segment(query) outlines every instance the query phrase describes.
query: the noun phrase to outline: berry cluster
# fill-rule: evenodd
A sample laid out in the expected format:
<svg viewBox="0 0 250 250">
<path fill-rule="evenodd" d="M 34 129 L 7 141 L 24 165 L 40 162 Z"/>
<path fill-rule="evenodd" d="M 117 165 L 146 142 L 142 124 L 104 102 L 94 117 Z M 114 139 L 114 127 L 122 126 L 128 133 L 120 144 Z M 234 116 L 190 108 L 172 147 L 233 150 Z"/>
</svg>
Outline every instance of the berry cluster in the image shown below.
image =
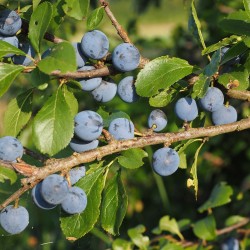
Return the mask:
<svg viewBox="0 0 250 250">
<path fill-rule="evenodd" d="M 27 57 L 22 55 L 16 55 L 12 53 L 5 55 L 6 58 L 11 58 L 13 63 L 15 64 L 27 66 L 33 61 L 29 58 L 35 56 L 35 52 L 33 48 L 29 43 L 25 42 L 19 42 L 19 40 L 16 34 L 21 28 L 22 24 L 22 20 L 18 14 L 15 11 L 6 9 L 0 12 L 0 40 L 6 42 L 15 47 L 18 48 L 31 57 Z"/>
<path fill-rule="evenodd" d="M 83 189 L 73 185 L 85 175 L 85 167 L 77 167 L 69 171 L 69 178 L 56 174 L 50 175 L 33 187 L 31 194 L 34 202 L 39 208 L 47 210 L 55 208 L 57 205 L 61 205 L 62 210 L 69 214 L 74 214 L 83 212 L 87 205 L 87 196 Z M 136 93 L 134 84 L 135 80 L 133 76 L 126 76 L 117 85 L 112 78 L 105 78 L 99 77 L 78 79 L 79 83 L 83 91 L 90 91 L 94 99 L 100 102 L 107 102 L 113 99 L 117 93 L 122 100 L 128 103 L 134 102 L 139 99 Z M 70 142 L 69 145 L 72 150 L 79 153 L 97 148 L 99 144 L 99 139 L 102 133 L 104 126 L 103 118 L 97 113 L 90 110 L 85 110 L 78 113 L 74 118 L 74 136 Z M 102 32 L 98 30 L 93 30 L 85 33 L 80 42 L 71 44 L 75 51 L 78 71 L 90 71 L 96 69 L 92 60 L 108 60 L 109 45 L 109 41 L 106 35 Z M 220 89 L 213 87 L 209 87 L 204 97 L 199 100 L 199 104 L 202 109 L 212 113 L 212 120 L 215 125 L 227 124 L 237 120 L 237 112 L 231 105 L 224 105 L 224 96 Z M 13 11 L 5 10 L 0 13 L 0 40 L 7 42 L 22 50 L 31 57 L 34 57 L 34 51 L 29 43 L 19 43 L 18 39 L 15 35 L 21 28 L 22 22 L 19 16 Z M 140 54 L 137 48 L 133 45 L 129 43 L 122 43 L 115 47 L 111 55 L 111 62 L 114 68 L 121 72 L 128 72 L 134 70 L 139 66 L 140 60 Z M 8 206 L 0 212 L 0 224 L 9 234 L 17 234 L 24 230 L 27 226 L 29 222 L 29 215 L 26 209 L 21 206 Z M 161 176 L 167 176 L 172 174 L 179 168 L 180 160 L 178 153 L 173 149 L 168 147 L 164 147 L 154 151 L 152 167 L 154 171 Z M 0 159 L 5 161 L 16 162 L 23 154 L 23 146 L 15 137 L 7 136 L 0 139 Z M 115 140 L 124 140 L 133 139 L 135 135 L 135 128 L 133 122 L 126 118 L 116 118 L 111 121 L 108 127 L 109 132 Z M 198 115 L 198 106 L 195 100 L 189 97 L 184 97 L 177 100 L 174 110 L 177 117 L 185 122 L 193 121 Z M 148 118 L 148 126 L 151 132 L 159 132 L 165 129 L 168 122 L 166 114 L 161 109 L 155 109 L 150 114 Z M 32 60 L 28 57 L 10 54 L 5 57 L 11 57 L 13 63 L 28 66 Z M 50 48 L 42 54 L 42 59 L 50 55 L 52 48 Z"/>
</svg>

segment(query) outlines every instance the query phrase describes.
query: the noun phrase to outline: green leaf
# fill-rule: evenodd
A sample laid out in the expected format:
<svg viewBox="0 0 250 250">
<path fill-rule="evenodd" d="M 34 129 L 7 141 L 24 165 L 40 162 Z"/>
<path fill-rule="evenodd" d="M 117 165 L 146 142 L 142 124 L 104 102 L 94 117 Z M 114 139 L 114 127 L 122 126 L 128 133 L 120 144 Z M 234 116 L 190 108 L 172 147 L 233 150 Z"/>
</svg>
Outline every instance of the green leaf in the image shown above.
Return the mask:
<svg viewBox="0 0 250 250">
<path fill-rule="evenodd" d="M 104 230 L 114 235 L 119 234 L 119 229 L 123 220 L 127 210 L 128 200 L 124 186 L 121 179 L 121 172 L 119 171 L 109 182 L 107 186 L 104 190 L 103 193 L 103 197 L 101 211 L 101 224 Z"/>
<path fill-rule="evenodd" d="M 89 7 L 89 0 L 65 0 L 65 4 L 63 5 L 63 9 L 66 15 L 67 15 L 78 20 L 82 20 L 86 17 Z"/>
<path fill-rule="evenodd" d="M 132 243 L 128 241 L 121 239 L 117 238 L 119 239 L 115 239 L 112 244 L 112 249 L 115 250 L 130 250 L 134 249 L 132 247 Z"/>
<path fill-rule="evenodd" d="M 192 98 L 202 98 L 205 94 L 209 86 L 210 82 L 210 80 L 211 78 L 207 76 L 202 73 L 202 74 L 199 75 L 199 79 L 197 80 L 193 86 Z"/>
<path fill-rule="evenodd" d="M 227 73 L 225 73 L 219 76 L 218 80 L 220 84 L 224 85 L 226 88 L 230 88 L 230 83 L 234 81 L 235 80 L 237 80 L 239 83 L 238 87 L 234 87 L 235 89 L 240 90 L 244 90 L 248 89 L 249 85 L 249 71 L 242 66 L 240 66 L 236 68 L 231 72 Z"/>
<path fill-rule="evenodd" d="M 179 235 L 178 236 L 182 241 L 184 238 L 179 229 L 179 227 L 175 219 L 173 217 L 172 220 L 169 216 L 165 216 L 161 218 L 159 222 L 159 229 L 163 231 L 167 231 L 173 234 Z"/>
<path fill-rule="evenodd" d="M 203 212 L 212 208 L 216 207 L 221 206 L 230 202 L 231 200 L 230 196 L 231 197 L 233 193 L 233 191 L 232 187 L 223 182 L 218 184 L 213 188 L 213 189 L 209 198 L 205 203 L 198 208 L 199 213 L 200 212 Z"/>
<path fill-rule="evenodd" d="M 15 98 L 11 100 L 11 101 L 8 105 L 7 111 L 5 112 L 4 121 L 4 131 L 6 135 L 8 135 L 16 137 L 24 126 L 26 125 L 30 118 L 32 113 L 32 109 L 33 89 L 31 89 L 19 95 Z"/>
<path fill-rule="evenodd" d="M 226 219 L 225 224 L 226 227 L 229 227 L 236 224 L 246 220 L 248 219 L 247 217 L 243 217 L 238 215 L 233 215 Z"/>
<path fill-rule="evenodd" d="M 87 21 L 87 27 L 89 30 L 93 30 L 94 29 L 99 25 L 102 20 L 104 16 L 104 9 L 103 7 L 99 7 L 92 11 L 90 15 L 88 16 Z"/>
<path fill-rule="evenodd" d="M 198 18 L 197 12 L 194 4 L 194 0 L 192 0 L 191 9 L 191 11 L 189 19 L 189 29 L 193 34 L 196 37 L 197 41 L 198 39 L 201 43 L 204 50 L 206 47 L 203 36 L 201 30 L 201 24 Z"/>
<path fill-rule="evenodd" d="M 213 54 L 210 62 L 204 69 L 204 75 L 208 76 L 209 77 L 213 76 L 217 71 L 218 73 L 219 67 L 219 66 L 221 59 L 221 52 L 222 51 L 218 50 L 214 53 Z"/>
<path fill-rule="evenodd" d="M 143 163 L 142 159 L 148 156 L 147 152 L 139 148 L 135 149 L 129 149 L 121 153 L 121 156 L 118 157 L 118 161 L 120 165 L 126 168 L 133 169 L 138 168 L 142 166 L 143 166 L 144 162 Z"/>
<path fill-rule="evenodd" d="M 161 248 L 159 249 L 162 250 L 182 250 L 186 249 L 177 243 L 169 242 Z"/>
<path fill-rule="evenodd" d="M 32 0 L 33 10 L 35 10 L 39 4 L 40 4 L 41 0 Z"/>
<path fill-rule="evenodd" d="M 49 74 L 53 71 L 59 70 L 61 74 L 62 73 L 72 72 L 76 71 L 77 66 L 76 63 L 76 58 L 74 49 L 72 45 L 68 42 L 63 42 L 58 44 L 53 47 L 50 54 L 38 63 L 38 66 L 40 70 L 47 74 Z"/>
<path fill-rule="evenodd" d="M 187 157 L 185 153 L 183 152 L 180 154 L 179 155 L 180 160 L 179 167 L 179 168 L 186 169 L 187 167 Z"/>
<path fill-rule="evenodd" d="M 37 7 L 32 14 L 31 17 L 29 24 L 29 34 L 28 36 L 33 47 L 35 51 L 40 52 L 40 45 L 43 38 L 49 26 L 53 13 L 53 11 L 52 4 L 46 1 L 37 6 Z"/>
<path fill-rule="evenodd" d="M 101 167 L 94 171 L 88 174 L 77 183 L 77 185 L 84 190 L 87 196 L 87 206 L 85 210 L 81 214 L 77 214 L 70 216 L 65 216 L 60 218 L 61 228 L 67 239 L 75 240 L 83 236 L 87 233 L 93 228 L 99 217 L 100 213 L 101 196 L 105 183 L 107 171 L 104 175 L 106 168 Z"/>
<path fill-rule="evenodd" d="M 153 96 L 157 94 L 159 90 L 166 89 L 168 88 L 179 80 L 188 75 L 192 73 L 193 67 L 186 61 L 182 59 L 178 58 L 171 58 L 164 56 L 155 59 L 149 62 L 139 73 L 135 84 L 137 93 L 139 96 L 149 97 Z"/>
<path fill-rule="evenodd" d="M 250 11 L 250 0 L 243 0 L 244 7 L 246 11 Z"/>
<path fill-rule="evenodd" d="M 203 240 L 212 240 L 216 238 L 216 223 L 214 218 L 213 215 L 210 215 L 205 218 L 198 221 L 194 224 L 193 230 L 195 235 L 199 238 Z"/>
<path fill-rule="evenodd" d="M 78 102 L 73 93 L 69 91 L 67 87 L 65 86 L 64 85 L 62 89 L 64 97 L 67 103 L 70 108 L 72 116 L 74 117 L 78 112 Z"/>
<path fill-rule="evenodd" d="M 15 171 L 11 169 L 1 166 L 0 167 L 0 182 L 4 183 L 6 181 L 4 180 L 9 180 L 11 184 L 11 185 L 16 182 L 17 178 L 17 175 Z"/>
<path fill-rule="evenodd" d="M 21 50 L 7 42 L 0 40 L 0 58 L 1 58 L 9 54 L 23 55 L 25 56 L 26 54 Z"/>
<path fill-rule="evenodd" d="M 222 19 L 219 24 L 224 31 L 239 35 L 250 35 L 250 20 L 248 14 L 248 12 L 240 10 L 239 10 L 228 15 L 227 18 Z"/>
<path fill-rule="evenodd" d="M 142 250 L 147 250 L 147 248 L 149 245 L 150 244 L 149 237 L 141 235 L 144 233 L 146 229 L 145 226 L 141 225 L 139 225 L 136 227 L 128 230 L 128 234 L 134 244 Z"/>
<path fill-rule="evenodd" d="M 20 73 L 24 68 L 22 67 L 23 66 L 0 63 L 0 97 L 7 91 L 11 84 L 14 80 Z"/>
<path fill-rule="evenodd" d="M 53 34 L 59 27 L 62 22 L 63 22 L 65 15 L 63 8 L 64 1 L 62 0 L 54 0 L 53 3 L 52 7 L 53 9 L 53 15 L 49 26 L 48 31 Z"/>
<path fill-rule="evenodd" d="M 236 43 L 240 41 L 241 39 L 242 41 L 242 38 L 238 36 L 234 35 L 231 36 L 223 39 L 217 43 L 213 44 L 208 47 L 204 49 L 203 48 L 202 55 L 205 55 L 215 51 L 219 49 L 228 45 L 231 45 Z"/>
<path fill-rule="evenodd" d="M 57 153 L 68 145 L 70 141 L 73 136 L 74 124 L 74 118 L 68 105 L 65 97 L 60 87 L 46 102 L 36 116 L 34 120 L 33 127 L 33 137 L 35 145 L 42 153 L 45 153 L 51 156 Z"/>
<path fill-rule="evenodd" d="M 150 106 L 157 107 L 164 107 L 168 105 L 170 103 L 174 101 L 179 93 L 179 88 L 175 89 L 174 88 L 170 88 L 168 89 L 164 89 L 164 90 L 159 92 L 157 95 L 150 97 L 149 102 Z"/>
<path fill-rule="evenodd" d="M 248 40 L 246 39 L 242 40 L 244 41 L 239 42 L 230 48 L 224 55 L 222 59 L 220 65 L 221 63 L 221 65 L 238 56 L 244 53 L 248 50 Z"/>
<path fill-rule="evenodd" d="M 195 196 L 197 200 L 198 188 L 198 182 L 197 169 L 197 165 L 199 153 L 201 149 L 205 142 L 201 143 L 201 144 L 196 151 L 195 156 L 194 154 L 194 159 L 190 172 L 192 177 L 193 178 L 188 180 L 191 181 L 191 186 L 194 186 Z"/>
</svg>

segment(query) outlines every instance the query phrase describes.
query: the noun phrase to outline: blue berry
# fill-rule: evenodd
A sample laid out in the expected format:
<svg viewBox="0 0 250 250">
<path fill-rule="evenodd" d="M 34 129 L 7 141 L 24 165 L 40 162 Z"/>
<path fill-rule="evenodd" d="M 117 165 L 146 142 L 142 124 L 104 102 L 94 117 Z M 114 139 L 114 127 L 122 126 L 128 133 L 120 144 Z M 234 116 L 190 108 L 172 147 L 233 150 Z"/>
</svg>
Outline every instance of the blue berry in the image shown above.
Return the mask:
<svg viewBox="0 0 250 250">
<path fill-rule="evenodd" d="M 112 58 L 113 66 L 117 69 L 124 72 L 131 71 L 137 68 L 140 62 L 140 54 L 137 48 L 133 45 L 129 43 L 123 43 L 115 47 L 115 48 L 112 54 Z"/>
<path fill-rule="evenodd" d="M 86 172 L 86 170 L 85 166 L 79 166 L 81 167 L 77 167 L 70 170 L 69 173 L 71 185 L 73 185 L 78 182 L 81 178 L 85 176 Z"/>
<path fill-rule="evenodd" d="M 17 48 L 18 48 L 19 44 L 19 41 L 17 37 L 15 36 L 8 37 L 4 37 L 0 36 L 0 40 L 8 43 Z M 4 56 L 5 58 L 10 57 L 14 55 L 14 53 L 10 53 Z"/>
<path fill-rule="evenodd" d="M 87 59 L 84 55 L 81 49 L 81 44 L 76 42 L 75 42 L 73 43 L 72 44 L 73 48 L 74 46 L 75 51 L 77 66 L 79 68 L 83 67 L 85 64 L 87 60 Z"/>
<path fill-rule="evenodd" d="M 101 116 L 97 113 L 93 111 L 89 110 L 85 110 L 87 111 L 82 111 L 78 113 L 75 117 L 74 122 L 75 120 L 75 128 L 74 130 L 77 137 L 85 141 L 92 141 L 96 139 L 101 135 L 103 127 L 103 120 Z"/>
<path fill-rule="evenodd" d="M 117 140 L 131 139 L 134 138 L 134 127 L 133 123 L 129 120 L 125 118 L 117 118 L 113 120 L 112 120 L 109 126 L 109 131 L 112 136 Z"/>
<path fill-rule="evenodd" d="M 150 114 L 148 118 L 148 124 L 149 128 L 152 128 L 154 124 L 157 127 L 153 129 L 154 131 L 158 132 L 162 130 L 166 127 L 167 123 L 167 118 L 165 114 L 162 110 L 158 109 L 154 109 Z"/>
<path fill-rule="evenodd" d="M 22 21 L 20 17 L 15 11 L 6 9 L 0 12 L 0 34 L 6 36 L 12 36 L 16 34 L 16 32 L 20 30 L 21 29 Z"/>
<path fill-rule="evenodd" d="M 183 98 L 181 98 L 176 102 L 175 107 L 175 113 L 179 119 L 183 120 L 184 121 L 191 121 L 195 119 L 198 115 L 198 110 L 197 105 L 194 99 L 187 97 Z"/>
<path fill-rule="evenodd" d="M 200 102 L 201 106 L 204 110 L 212 112 L 217 110 L 218 109 L 223 105 L 224 101 L 224 96 L 221 90 L 215 87 L 209 87 L 206 93 L 203 98 L 200 99 Z"/>
<path fill-rule="evenodd" d="M 73 138 L 70 143 L 69 145 L 71 149 L 75 152 L 81 153 L 82 152 L 83 152 L 93 149 L 97 148 L 99 143 L 99 140 L 95 139 L 97 140 L 89 141 L 85 141 L 77 138 Z"/>
<path fill-rule="evenodd" d="M 85 192 L 80 188 L 75 186 L 76 187 L 71 187 L 68 194 L 65 198 L 61 204 L 62 209 L 66 212 L 70 214 L 75 214 L 80 213 L 84 211 L 87 205 L 87 196 Z"/>
<path fill-rule="evenodd" d="M 16 208 L 14 206 L 10 205 L 1 211 L 0 216 L 0 223 L 3 229 L 7 232 L 13 235 L 14 234 L 18 234 L 20 233 L 28 226 L 29 222 L 29 216 L 28 212 L 25 207 L 20 206 Z"/>
<path fill-rule="evenodd" d="M 100 85 L 91 92 L 95 100 L 99 101 L 100 102 L 107 102 L 111 100 L 115 97 L 117 90 L 117 85 L 112 79 L 108 79 L 106 80 L 102 80 Z"/>
<path fill-rule="evenodd" d="M 166 147 L 159 149 L 153 153 L 153 161 L 152 166 L 153 164 L 153 170 L 158 174 L 162 176 L 167 176 L 172 174 L 177 170 L 179 166 L 180 160 L 178 153 L 173 149 Z"/>
<path fill-rule="evenodd" d="M 216 111 L 212 112 L 212 120 L 215 126 L 216 125 L 221 125 L 231 123 L 237 121 L 237 113 L 236 109 L 232 106 L 224 106 L 224 105 L 217 109 Z"/>
<path fill-rule="evenodd" d="M 238 239 L 231 237 L 229 238 L 228 238 L 223 242 L 221 246 L 221 250 L 239 250 L 240 248 Z"/>
<path fill-rule="evenodd" d="M 41 58 L 42 59 L 43 59 L 50 55 L 52 50 L 51 46 L 50 48 L 49 48 L 42 53 Z"/>
<path fill-rule="evenodd" d="M 32 198 L 34 202 L 39 208 L 43 209 L 48 210 L 52 209 L 56 207 L 56 205 L 53 205 L 45 201 L 41 194 L 41 188 L 42 182 L 40 182 L 35 186 L 33 188 L 31 193 L 32 197 Z"/>
<path fill-rule="evenodd" d="M 101 59 L 107 55 L 109 48 L 109 41 L 106 35 L 102 32 L 98 30 L 93 30 L 84 34 L 84 35 L 81 41 L 81 49 L 84 54 L 88 57 L 92 58 L 93 59 Z"/>
<path fill-rule="evenodd" d="M 50 175 L 43 180 L 40 192 L 44 200 L 49 203 L 55 205 L 60 204 L 64 199 L 68 193 L 69 192 L 69 188 L 67 180 L 63 177 L 57 174 L 53 174 L 51 175 Z"/>
<path fill-rule="evenodd" d="M 32 60 L 28 57 L 20 55 L 15 55 L 12 59 L 12 60 L 14 63 L 15 64 L 27 66 L 31 64 L 32 62 Z M 20 43 L 19 45 L 19 49 L 23 51 L 28 55 L 33 58 L 34 58 L 35 54 L 35 52 L 32 46 L 28 43 Z"/>
<path fill-rule="evenodd" d="M 11 136 L 6 136 L 1 138 L 0 139 L 0 159 L 3 160 L 8 161 L 15 162 L 17 158 L 21 158 L 23 154 L 23 147 L 20 141 L 17 139 Z"/>
<path fill-rule="evenodd" d="M 134 77 L 132 76 L 128 76 L 124 78 L 119 82 L 117 92 L 121 99 L 126 102 L 129 103 L 135 102 L 138 99 L 138 95 L 136 93 L 134 82 Z"/>
<path fill-rule="evenodd" d="M 87 91 L 91 91 L 98 87 L 101 83 L 102 82 L 102 78 L 100 77 L 95 77 L 93 78 L 85 78 L 79 79 L 79 83 L 81 84 L 82 90 Z M 80 71 L 84 71 L 93 70 L 96 68 L 93 66 L 84 66 L 81 68 L 77 70 Z"/>
</svg>

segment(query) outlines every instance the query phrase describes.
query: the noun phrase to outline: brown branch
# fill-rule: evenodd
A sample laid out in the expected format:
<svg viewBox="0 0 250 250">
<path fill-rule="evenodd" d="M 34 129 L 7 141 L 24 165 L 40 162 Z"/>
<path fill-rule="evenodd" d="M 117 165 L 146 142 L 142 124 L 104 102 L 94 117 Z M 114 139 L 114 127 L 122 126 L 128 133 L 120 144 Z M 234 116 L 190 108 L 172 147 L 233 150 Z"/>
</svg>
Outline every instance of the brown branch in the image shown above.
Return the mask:
<svg viewBox="0 0 250 250">
<path fill-rule="evenodd" d="M 250 222 L 250 218 L 246 218 L 237 223 L 231 226 L 221 229 L 216 231 L 216 233 L 218 236 L 221 235 L 232 232 L 232 231 L 244 226 Z"/>
<path fill-rule="evenodd" d="M 128 36 L 126 32 L 123 28 L 119 23 L 113 14 L 109 7 L 109 5 L 107 1 L 103 0 L 99 0 L 100 4 L 103 6 L 105 11 L 107 15 L 111 21 L 112 25 L 114 26 L 117 31 L 118 35 L 121 37 L 124 42 L 128 43 L 132 43 Z"/>
<path fill-rule="evenodd" d="M 52 174 L 58 172 L 67 171 L 72 168 L 80 164 L 92 162 L 96 160 L 99 160 L 106 156 L 111 155 L 118 152 L 124 151 L 130 148 L 142 148 L 146 146 L 166 143 L 170 145 L 175 142 L 196 138 L 207 137 L 211 137 L 227 133 L 244 130 L 250 128 L 250 118 L 247 118 L 240 121 L 234 123 L 223 125 L 217 126 L 213 126 L 202 128 L 191 128 L 186 131 L 171 133 L 161 133 L 157 134 L 149 135 L 128 140 L 118 141 L 114 140 L 109 144 L 105 146 L 100 147 L 96 149 L 85 152 L 78 154 L 73 154 L 72 156 L 62 159 L 53 159 L 53 161 L 49 161 L 44 167 L 36 168 L 32 168 L 33 171 L 31 176 L 22 180 L 22 184 L 25 186 L 30 185 L 31 187 L 35 185 L 34 184 Z M 7 205 L 14 200 L 12 198 L 0 205 L 0 209 L 4 208 Z M 23 193 L 20 193 L 20 195 L 28 190 L 24 189 Z"/>
<path fill-rule="evenodd" d="M 241 90 L 237 90 L 231 89 L 226 91 L 226 95 L 227 95 L 232 98 L 241 100 L 250 102 L 250 91 L 244 90 L 246 91 Z"/>
</svg>

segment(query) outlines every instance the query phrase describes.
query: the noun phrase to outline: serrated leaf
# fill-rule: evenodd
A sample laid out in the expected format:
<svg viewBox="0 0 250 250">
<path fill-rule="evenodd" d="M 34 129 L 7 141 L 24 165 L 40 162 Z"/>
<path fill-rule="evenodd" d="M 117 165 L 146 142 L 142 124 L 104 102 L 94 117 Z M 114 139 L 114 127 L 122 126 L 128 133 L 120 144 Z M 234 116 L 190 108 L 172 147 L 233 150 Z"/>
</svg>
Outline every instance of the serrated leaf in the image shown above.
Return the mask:
<svg viewBox="0 0 250 250">
<path fill-rule="evenodd" d="M 35 117 L 33 124 L 33 139 L 36 147 L 43 153 L 45 153 L 51 156 L 57 153 L 68 145 L 70 141 L 73 136 L 74 124 L 74 118 L 69 107 L 60 87 L 46 102 L 42 108 Z"/>
<path fill-rule="evenodd" d="M 53 47 L 50 54 L 40 61 L 39 61 L 38 65 L 37 65 L 40 70 L 47 74 L 49 74 L 53 71 L 57 70 L 61 73 L 73 72 L 76 71 L 77 66 L 76 63 L 76 57 L 74 49 L 70 42 L 61 42 Z"/>
<path fill-rule="evenodd" d="M 212 240 L 216 238 L 216 223 L 214 218 L 213 215 L 210 215 L 205 218 L 198 221 L 194 224 L 193 230 L 195 235 L 199 238 L 203 240 Z"/>
<path fill-rule="evenodd" d="M 124 186 L 121 179 L 121 174 L 119 171 L 109 182 L 107 186 L 104 190 L 103 193 L 102 205 L 101 210 L 101 224 L 104 230 L 114 235 L 119 234 L 119 229 L 123 220 L 127 210 L 128 200 Z"/>
<path fill-rule="evenodd" d="M 88 12 L 89 6 L 89 0 L 65 0 L 65 4 L 62 6 L 65 13 L 67 15 L 78 20 L 83 20 L 86 16 Z"/>
<path fill-rule="evenodd" d="M 62 88 L 63 94 L 67 103 L 70 108 L 72 116 L 74 117 L 78 112 L 78 102 L 73 93 L 69 91 L 67 87 L 65 86 Z"/>
<path fill-rule="evenodd" d="M 4 167 L 0 166 L 0 182 L 4 183 L 6 181 L 4 180 L 9 180 L 11 184 L 11 185 L 16 182 L 17 178 L 17 175 L 15 171 L 11 169 Z"/>
<path fill-rule="evenodd" d="M 250 20 L 247 11 L 239 10 L 240 11 L 236 11 L 230 14 L 225 18 L 221 20 L 219 24 L 223 30 L 234 34 L 241 35 L 250 35 Z"/>
<path fill-rule="evenodd" d="M 104 16 L 104 8 L 102 7 L 98 7 L 100 8 L 97 8 L 91 12 L 87 19 L 87 27 L 89 30 L 93 30 L 94 29 L 99 25 L 102 20 Z"/>
<path fill-rule="evenodd" d="M 131 250 L 133 249 L 132 244 L 131 242 L 121 239 L 117 238 L 119 239 L 115 239 L 112 244 L 112 249 L 115 250 Z"/>
<path fill-rule="evenodd" d="M 37 6 L 33 13 L 32 13 L 29 24 L 29 32 L 28 36 L 33 47 L 35 51 L 40 52 L 40 45 L 43 38 L 49 26 L 53 13 L 53 11 L 52 4 L 46 1 Z"/>
<path fill-rule="evenodd" d="M 101 167 L 95 171 L 88 174 L 77 183 L 77 186 L 83 189 L 87 196 L 87 206 L 83 213 L 70 216 L 65 216 L 60 218 L 61 228 L 64 234 L 68 239 L 71 238 L 77 239 L 83 236 L 91 230 L 94 226 L 98 219 L 100 214 L 101 194 L 103 190 L 105 182 L 106 176 L 104 173 L 106 168 Z"/>
<path fill-rule="evenodd" d="M 174 100 L 179 93 L 178 89 L 170 88 L 169 89 L 165 89 L 157 94 L 157 95 L 150 97 L 149 102 L 150 106 L 157 107 L 164 107 L 166 106 Z"/>
<path fill-rule="evenodd" d="M 159 90 L 166 89 L 168 88 L 179 80 L 193 72 L 193 66 L 189 65 L 187 61 L 179 58 L 171 58 L 164 56 L 155 59 L 151 61 L 139 72 L 135 85 L 137 94 L 144 97 L 149 97 L 153 96 L 157 94 Z"/>
<path fill-rule="evenodd" d="M 0 58 L 4 57 L 6 55 L 10 54 L 23 55 L 25 56 L 26 54 L 21 50 L 7 42 L 0 40 Z"/>
<path fill-rule="evenodd" d="M 20 73 L 24 68 L 22 67 L 23 66 L 0 63 L 0 97 L 6 92 L 14 80 Z"/>
<path fill-rule="evenodd" d="M 143 236 L 143 234 L 146 230 L 145 226 L 141 225 L 139 225 L 136 227 L 128 230 L 128 234 L 133 243 L 138 247 L 143 250 L 147 250 L 147 247 L 149 246 L 150 240 L 149 242 L 149 237 L 145 236 Z"/>
<path fill-rule="evenodd" d="M 192 177 L 192 186 L 194 187 L 195 195 L 195 196 L 197 200 L 198 188 L 198 180 L 197 169 L 197 165 L 199 153 L 201 149 L 205 142 L 201 143 L 201 144 L 196 151 L 195 155 L 194 156 L 194 160 L 191 168 L 190 173 Z"/>
<path fill-rule="evenodd" d="M 173 234 L 179 235 L 178 236 L 182 241 L 184 238 L 179 229 L 179 228 L 178 224 L 174 218 L 171 219 L 169 216 L 165 216 L 161 218 L 159 222 L 159 229 L 163 231 L 167 231 Z"/>
<path fill-rule="evenodd" d="M 230 45 L 234 44 L 243 38 L 240 37 L 235 35 L 233 35 L 229 37 L 223 39 L 217 43 L 211 45 L 204 49 L 203 48 L 202 55 L 205 55 L 215 51 L 219 49 L 228 45 Z"/>
<path fill-rule="evenodd" d="M 133 169 L 141 167 L 144 163 L 142 159 L 148 156 L 147 152 L 139 148 L 135 148 L 137 149 L 129 149 L 125 151 L 121 152 L 121 156 L 118 157 L 118 161 L 120 165 L 126 168 Z"/>
<path fill-rule="evenodd" d="M 227 89 L 230 84 L 231 83 L 236 80 L 238 81 L 238 86 L 233 87 L 238 90 L 244 90 L 248 89 L 249 85 L 249 71 L 242 66 L 235 68 L 232 72 L 221 74 L 218 79 L 219 83 L 223 85 L 224 85 Z"/>
<path fill-rule="evenodd" d="M 198 18 L 197 12 L 194 4 L 194 0 L 192 0 L 191 9 L 191 11 L 189 19 L 189 29 L 193 34 L 196 37 L 197 41 L 198 39 L 201 43 L 204 50 L 206 47 L 203 36 L 201 30 L 201 24 Z"/>
<path fill-rule="evenodd" d="M 224 205 L 230 202 L 231 200 L 230 196 L 231 197 L 233 193 L 233 191 L 232 187 L 223 182 L 218 184 L 213 188 L 213 189 L 209 198 L 205 203 L 198 208 L 199 213 L 200 212 L 203 212 L 209 209 Z"/>
<path fill-rule="evenodd" d="M 211 78 L 206 75 L 204 75 L 203 73 L 199 75 L 199 78 L 195 83 L 193 87 L 192 97 L 193 99 L 198 98 L 202 98 L 205 94 L 209 86 Z"/>
<path fill-rule="evenodd" d="M 5 135 L 8 135 L 16 137 L 24 126 L 26 125 L 30 118 L 32 113 L 32 109 L 33 89 L 31 89 L 19 95 L 15 98 L 11 100 L 5 113 L 4 120 L 4 131 Z"/>
</svg>

